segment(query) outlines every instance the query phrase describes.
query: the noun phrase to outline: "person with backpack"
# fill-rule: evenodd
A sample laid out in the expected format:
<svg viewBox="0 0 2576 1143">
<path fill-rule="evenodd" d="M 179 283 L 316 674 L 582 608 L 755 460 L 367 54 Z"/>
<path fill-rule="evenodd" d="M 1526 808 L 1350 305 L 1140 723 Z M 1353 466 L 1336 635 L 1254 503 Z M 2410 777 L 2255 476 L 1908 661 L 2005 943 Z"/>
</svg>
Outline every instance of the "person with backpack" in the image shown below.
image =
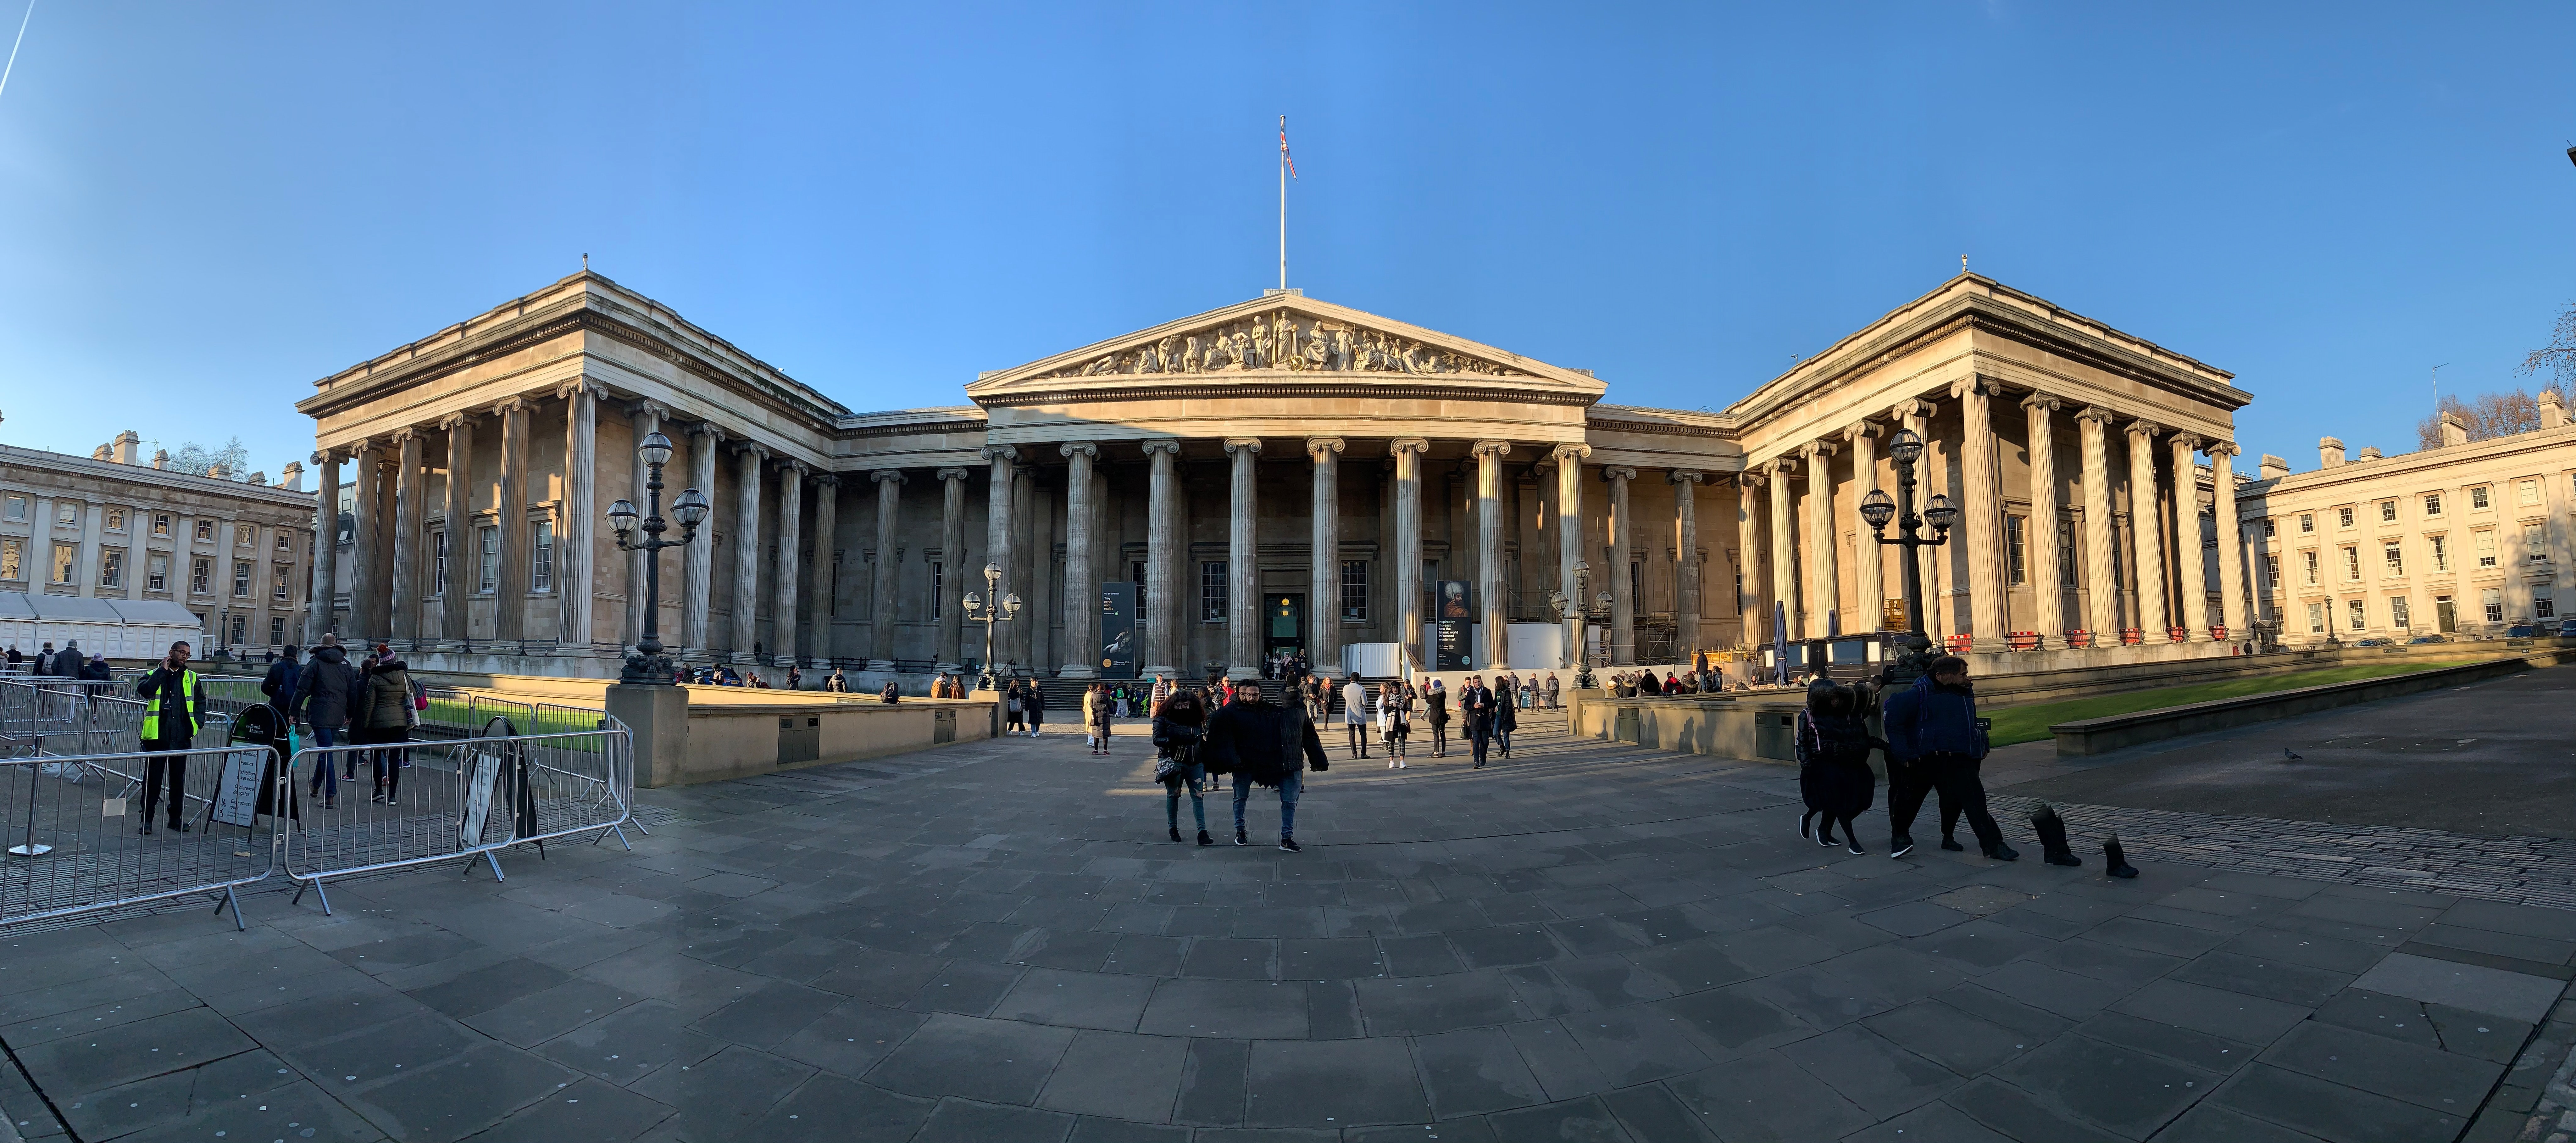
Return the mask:
<svg viewBox="0 0 2576 1143">
<path fill-rule="evenodd" d="M 373 745 L 402 743 L 409 740 L 409 729 L 417 723 L 417 702 L 405 662 L 381 643 L 363 683 L 359 705 L 352 717 L 352 742 Z M 374 777 L 372 801 L 390 806 L 396 805 L 404 750 L 389 748 L 368 751 Z"/>
<path fill-rule="evenodd" d="M 174 832 L 187 832 L 189 828 L 183 817 L 188 756 L 195 736 L 204 724 L 206 694 L 201 678 L 188 665 L 191 647 L 186 641 L 173 642 L 164 660 L 138 684 L 137 695 L 146 701 L 146 713 L 140 729 L 141 747 L 146 751 L 170 751 L 148 759 L 139 834 L 151 835 L 153 810 L 165 785 L 168 791 L 167 825 Z M 57 658 L 68 658 L 75 653 L 69 642 Z"/>
<path fill-rule="evenodd" d="M 1934 660 L 1930 671 L 1887 699 L 1884 712 L 1890 770 L 1891 857 L 1902 857 L 1915 846 L 1909 830 L 1927 792 L 1937 789 L 1944 807 L 1954 806 L 1966 817 L 1986 857 L 2009 862 L 2019 855 L 2005 843 L 1988 809 L 1979 771 L 1990 742 L 1987 733 L 1979 724 L 1965 659 L 1946 655 Z M 1944 848 L 1959 849 L 1954 840 Z"/>
</svg>

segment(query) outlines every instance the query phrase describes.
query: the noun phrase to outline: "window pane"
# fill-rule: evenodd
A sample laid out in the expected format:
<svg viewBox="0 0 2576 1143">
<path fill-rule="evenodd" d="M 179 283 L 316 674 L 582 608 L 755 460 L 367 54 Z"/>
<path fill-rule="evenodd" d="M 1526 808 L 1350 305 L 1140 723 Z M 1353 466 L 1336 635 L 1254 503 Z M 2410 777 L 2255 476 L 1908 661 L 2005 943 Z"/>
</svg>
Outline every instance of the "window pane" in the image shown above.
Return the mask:
<svg viewBox="0 0 2576 1143">
<path fill-rule="evenodd" d="M 1227 614 L 1227 561 L 1207 561 L 1202 563 L 1201 590 L 1202 622 L 1220 623 L 1225 621 Z"/>
<path fill-rule="evenodd" d="M 123 587 L 123 552 L 110 550 L 102 552 L 100 569 L 99 586 L 111 588 Z"/>
<path fill-rule="evenodd" d="M 2500 589 L 2490 588 L 2482 592 L 2481 601 L 2486 623 L 2499 623 L 2503 621 L 2503 607 Z"/>
<path fill-rule="evenodd" d="M 2528 562 L 2547 562 L 2550 556 L 2546 525 L 2537 523 L 2524 525 L 2524 543 Z"/>
<path fill-rule="evenodd" d="M 53 552 L 53 566 L 51 582 L 57 584 L 73 584 L 75 549 L 73 545 L 56 543 Z"/>
<path fill-rule="evenodd" d="M 2389 601 L 2392 627 L 2403 628 L 2409 626 L 2410 610 L 2408 598 L 2402 597 L 2392 597 Z"/>
<path fill-rule="evenodd" d="M 168 556 L 156 554 L 149 556 L 147 563 L 147 589 L 155 591 L 166 591 L 168 587 Z"/>
<path fill-rule="evenodd" d="M 1364 560 L 1346 560 L 1341 562 L 1339 600 L 1341 618 L 1347 622 L 1365 622 L 1368 617 L 1368 562 Z"/>
<path fill-rule="evenodd" d="M 2366 610 L 2364 601 L 2359 599 L 2347 601 L 2349 628 L 2355 631 L 2362 631 L 2365 627 Z"/>
<path fill-rule="evenodd" d="M 531 589 L 535 591 L 551 591 L 554 554 L 554 525 L 549 521 L 541 521 L 533 525 L 531 572 Z"/>
<path fill-rule="evenodd" d="M 2008 566 L 2008 583 L 2017 586 L 2027 584 L 2025 542 L 2025 517 L 2012 515 L 2005 517 Z"/>
</svg>

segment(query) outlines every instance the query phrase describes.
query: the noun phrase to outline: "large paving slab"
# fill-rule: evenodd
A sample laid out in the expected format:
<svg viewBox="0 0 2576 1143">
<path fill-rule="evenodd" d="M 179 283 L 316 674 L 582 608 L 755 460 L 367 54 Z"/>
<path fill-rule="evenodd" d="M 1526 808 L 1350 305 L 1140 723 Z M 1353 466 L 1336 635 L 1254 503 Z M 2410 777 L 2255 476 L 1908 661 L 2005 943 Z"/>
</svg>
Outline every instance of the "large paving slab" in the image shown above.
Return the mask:
<svg viewBox="0 0 2576 1143">
<path fill-rule="evenodd" d="M 2040 864 L 2025 825 L 2005 823 L 2029 856 L 2010 865 L 1933 850 L 1889 860 L 1883 815 L 1865 820 L 1860 857 L 1797 837 L 1794 776 L 1781 767 L 1654 753 L 1525 731 L 1515 757 L 1482 771 L 1424 756 L 1403 772 L 1338 756 L 1300 806 L 1301 855 L 1276 849 L 1276 795 L 1249 799 L 1250 847 L 1170 843 L 1141 734 L 1104 760 L 1063 732 L 645 796 L 650 838 L 505 856 L 508 882 L 451 867 L 341 883 L 332 917 L 277 892 L 248 895 L 244 934 L 199 907 L 0 939 L 0 1104 L 29 1139 L 1048 1140 L 2323 1140 L 2458 1139 L 2497 1093 L 2539 1089 L 2525 1062 L 2576 972 L 2576 912 L 2371 883 L 2326 860 L 2288 871 L 2223 868 L 2203 850 L 2141 838 L 2136 881 Z M 1233 804 L 1209 802 L 1212 831 L 1230 843 Z"/>
</svg>

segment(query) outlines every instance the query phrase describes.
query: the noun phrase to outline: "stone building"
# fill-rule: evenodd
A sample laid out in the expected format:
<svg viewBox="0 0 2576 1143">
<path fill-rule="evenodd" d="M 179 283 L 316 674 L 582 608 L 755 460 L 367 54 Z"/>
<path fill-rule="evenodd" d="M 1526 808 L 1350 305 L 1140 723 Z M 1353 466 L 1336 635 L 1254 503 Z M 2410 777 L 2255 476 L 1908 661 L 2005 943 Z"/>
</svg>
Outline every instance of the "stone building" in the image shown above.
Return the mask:
<svg viewBox="0 0 2576 1143">
<path fill-rule="evenodd" d="M 138 434 L 128 431 L 86 457 L 0 445 L 0 613 L 37 630 L 64 623 L 86 630 L 127 625 L 163 631 L 194 621 L 200 658 L 222 650 L 253 657 L 304 638 L 316 496 L 301 488 L 302 465 L 290 461 L 274 486 L 261 473 L 241 482 L 223 473 L 190 473 L 169 469 L 166 453 L 141 461 Z M 139 645 L 106 652 L 120 658 L 159 653 Z"/>
<path fill-rule="evenodd" d="M 1101 583 L 1135 583 L 1141 668 L 1246 673 L 1272 648 L 1296 648 L 1329 665 L 1349 643 L 1421 643 L 1431 584 L 1469 584 L 1477 665 L 1503 662 L 1511 625 L 1559 623 L 1550 595 L 1612 596 L 1597 662 L 1663 662 L 1768 639 L 1775 600 L 1791 637 L 1902 625 L 1899 562 L 1859 521 L 1861 497 L 1895 480 L 1883 446 L 1902 427 L 1928 440 L 1920 494 L 1947 493 L 1964 509 L 1960 531 L 1924 572 L 1929 628 L 1981 653 L 2020 644 L 2102 658 L 2214 654 L 2241 617 L 2243 570 L 2173 487 L 2206 453 L 2227 490 L 2233 413 L 2249 401 L 2227 373 L 1979 276 L 1962 274 L 1714 412 L 1616 406 L 1592 374 L 1283 290 L 978 377 L 954 406 L 856 414 L 634 291 L 585 271 L 320 381 L 299 409 L 315 419 L 324 486 L 348 486 L 348 544 L 320 573 L 313 624 L 410 645 L 420 666 L 502 672 L 611 674 L 642 619 L 640 559 L 614 550 L 600 515 L 612 499 L 643 500 L 634 442 L 657 430 L 674 442 L 669 485 L 702 488 L 716 506 L 697 544 L 666 560 L 656 625 L 684 660 L 828 662 L 899 674 L 982 661 L 984 640 L 958 606 L 991 564 L 1026 609 L 996 632 L 996 662 L 1076 675 L 1099 669 Z M 2176 559 L 2209 543 L 2218 560 Z"/>
<path fill-rule="evenodd" d="M 2256 572 L 2257 593 L 2283 642 L 2293 645 L 2432 634 L 2493 635 L 2517 623 L 2555 622 L 2565 614 L 2567 573 L 2576 551 L 2576 431 L 2555 394 L 2542 394 L 2540 429 L 2471 443 L 2459 419 L 2445 415 L 2441 447 L 2389 457 L 2369 446 L 2348 457 L 2343 440 L 2321 438 L 2319 468 L 2295 474 L 2281 457 L 2263 456 L 2258 481 L 2244 486 L 2239 500 L 2243 545 Z"/>
</svg>

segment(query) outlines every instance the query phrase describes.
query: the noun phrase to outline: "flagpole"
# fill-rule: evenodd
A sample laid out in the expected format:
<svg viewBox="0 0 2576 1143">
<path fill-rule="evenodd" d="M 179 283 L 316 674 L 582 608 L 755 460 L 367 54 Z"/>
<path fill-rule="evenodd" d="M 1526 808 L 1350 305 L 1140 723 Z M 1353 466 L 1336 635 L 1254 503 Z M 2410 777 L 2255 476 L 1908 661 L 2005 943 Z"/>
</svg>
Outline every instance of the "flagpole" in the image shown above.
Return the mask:
<svg viewBox="0 0 2576 1143">
<path fill-rule="evenodd" d="M 1287 288 L 1286 215 L 1287 149 L 1285 138 L 1285 118 L 1283 113 L 1280 117 L 1281 147 L 1278 176 L 1279 186 L 1279 288 L 1283 293 Z"/>
</svg>

